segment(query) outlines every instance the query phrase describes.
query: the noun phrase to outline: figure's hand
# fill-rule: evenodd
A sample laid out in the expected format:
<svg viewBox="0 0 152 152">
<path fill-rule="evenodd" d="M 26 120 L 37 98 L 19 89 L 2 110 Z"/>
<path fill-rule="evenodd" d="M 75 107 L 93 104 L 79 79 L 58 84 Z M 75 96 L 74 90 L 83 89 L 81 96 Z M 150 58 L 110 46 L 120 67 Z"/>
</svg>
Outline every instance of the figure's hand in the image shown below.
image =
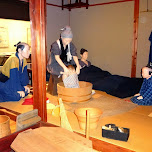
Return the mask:
<svg viewBox="0 0 152 152">
<path fill-rule="evenodd" d="M 133 96 L 140 96 L 140 93 L 138 93 Z"/>
<path fill-rule="evenodd" d="M 139 100 L 144 99 L 142 98 L 144 97 L 140 96 L 136 98 Z"/>
<path fill-rule="evenodd" d="M 76 70 L 77 75 L 80 74 L 80 67 L 77 67 Z"/>
<path fill-rule="evenodd" d="M 30 93 L 30 88 L 28 86 L 24 86 L 25 90 L 25 92 Z"/>
<path fill-rule="evenodd" d="M 64 74 L 65 73 L 61 71 L 60 74 Z"/>
<path fill-rule="evenodd" d="M 82 69 L 81 65 L 80 68 L 81 69 Z"/>
<path fill-rule="evenodd" d="M 16 92 L 20 94 L 20 97 L 23 97 L 21 98 L 25 97 L 25 92 L 23 91 L 18 91 Z"/>
<path fill-rule="evenodd" d="M 69 73 L 69 70 L 66 66 L 64 69 L 64 73 L 67 74 Z"/>
</svg>

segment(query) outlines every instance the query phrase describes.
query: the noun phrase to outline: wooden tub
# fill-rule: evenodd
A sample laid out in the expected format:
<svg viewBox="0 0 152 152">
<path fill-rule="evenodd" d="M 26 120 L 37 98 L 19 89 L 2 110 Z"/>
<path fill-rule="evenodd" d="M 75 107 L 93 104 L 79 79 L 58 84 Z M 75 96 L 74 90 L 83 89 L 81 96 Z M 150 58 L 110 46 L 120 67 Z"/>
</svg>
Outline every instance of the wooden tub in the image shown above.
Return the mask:
<svg viewBox="0 0 152 152">
<path fill-rule="evenodd" d="M 63 82 L 57 84 L 57 90 L 59 99 L 60 98 L 63 98 L 61 99 L 65 102 L 84 102 L 90 99 L 92 95 L 92 84 L 88 82 L 80 81 L 79 80 L 79 84 L 80 88 L 65 88 Z"/>
<path fill-rule="evenodd" d="M 10 118 L 6 115 L 0 115 L 0 138 L 1 138 L 10 134 L 11 134 L 10 125 Z"/>
</svg>

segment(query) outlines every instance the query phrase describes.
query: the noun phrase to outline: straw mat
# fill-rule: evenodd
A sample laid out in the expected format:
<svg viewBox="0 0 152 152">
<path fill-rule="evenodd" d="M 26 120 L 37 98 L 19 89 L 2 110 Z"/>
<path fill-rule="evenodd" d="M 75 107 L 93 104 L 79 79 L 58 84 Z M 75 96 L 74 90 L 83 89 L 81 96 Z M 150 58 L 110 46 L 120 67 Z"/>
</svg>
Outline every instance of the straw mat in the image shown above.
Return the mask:
<svg viewBox="0 0 152 152">
<path fill-rule="evenodd" d="M 103 113 L 102 116 L 103 117 L 111 116 L 119 114 L 126 112 L 127 112 L 138 106 L 138 105 L 135 104 L 131 102 L 127 102 L 130 100 L 128 99 L 122 99 L 109 95 L 104 92 L 100 91 L 96 91 L 96 92 L 89 101 L 76 103 L 70 103 L 64 102 L 65 107 L 67 111 L 74 112 L 75 109 L 83 107 L 93 107 L 101 109 Z M 56 104 L 57 97 L 50 96 L 49 99 L 52 103 Z"/>
</svg>

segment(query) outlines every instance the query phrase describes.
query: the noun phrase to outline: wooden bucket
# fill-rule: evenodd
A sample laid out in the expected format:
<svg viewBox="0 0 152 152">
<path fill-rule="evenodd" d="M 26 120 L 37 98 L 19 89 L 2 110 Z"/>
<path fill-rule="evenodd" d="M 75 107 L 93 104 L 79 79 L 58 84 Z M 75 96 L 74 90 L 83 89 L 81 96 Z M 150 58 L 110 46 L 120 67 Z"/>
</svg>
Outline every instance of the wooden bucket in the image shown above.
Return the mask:
<svg viewBox="0 0 152 152">
<path fill-rule="evenodd" d="M 89 123 L 90 129 L 96 129 L 99 121 L 99 119 L 103 112 L 98 108 L 79 108 L 74 111 L 74 112 L 76 115 L 79 123 L 80 129 L 81 129 L 85 130 L 86 126 L 86 111 L 89 111 L 90 115 L 89 118 L 90 116 L 90 121 L 89 119 L 90 125 Z"/>
<path fill-rule="evenodd" d="M 65 88 L 63 82 L 57 84 L 58 97 L 61 98 L 63 98 L 61 99 L 65 102 L 84 102 L 88 100 L 92 97 L 92 84 L 88 82 L 80 81 L 79 80 L 79 84 L 80 88 Z"/>
<path fill-rule="evenodd" d="M 1 138 L 10 134 L 11 134 L 10 125 L 10 118 L 8 116 L 4 115 L 0 115 L 0 138 Z"/>
</svg>

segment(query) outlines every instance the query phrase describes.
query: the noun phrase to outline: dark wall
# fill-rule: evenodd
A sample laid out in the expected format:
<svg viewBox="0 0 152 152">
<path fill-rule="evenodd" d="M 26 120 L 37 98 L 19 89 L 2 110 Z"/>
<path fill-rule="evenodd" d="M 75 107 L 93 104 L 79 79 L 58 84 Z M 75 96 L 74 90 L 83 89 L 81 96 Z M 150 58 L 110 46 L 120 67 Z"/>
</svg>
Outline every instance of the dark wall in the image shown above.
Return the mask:
<svg viewBox="0 0 152 152">
<path fill-rule="evenodd" d="M 17 0 L 0 0 L 0 18 L 12 19 L 21 20 L 29 21 L 30 20 L 29 15 L 29 3 L 27 2 L 25 2 Z"/>
</svg>

